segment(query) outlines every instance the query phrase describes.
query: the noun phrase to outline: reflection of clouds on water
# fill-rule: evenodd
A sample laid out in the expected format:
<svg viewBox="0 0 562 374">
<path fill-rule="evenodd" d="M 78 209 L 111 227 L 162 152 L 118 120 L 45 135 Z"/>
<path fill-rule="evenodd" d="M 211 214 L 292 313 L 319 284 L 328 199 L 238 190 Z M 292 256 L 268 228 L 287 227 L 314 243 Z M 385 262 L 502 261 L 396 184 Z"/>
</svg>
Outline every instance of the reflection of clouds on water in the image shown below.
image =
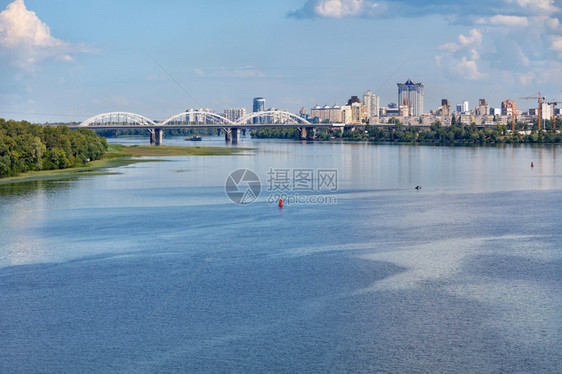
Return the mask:
<svg viewBox="0 0 562 374">
<path fill-rule="evenodd" d="M 454 278 L 457 283 L 459 279 L 471 280 L 458 275 L 467 271 L 464 263 L 471 257 L 482 253 L 491 242 L 498 240 L 523 240 L 529 236 L 508 236 L 504 237 L 464 238 L 451 239 L 416 245 L 370 254 L 362 257 L 371 260 L 389 262 L 408 270 L 377 282 L 373 286 L 361 292 L 409 289 L 423 286 L 424 282 L 437 281 L 446 281 Z"/>
<path fill-rule="evenodd" d="M 561 256 L 556 248 L 539 237 L 528 235 L 507 235 L 499 237 L 489 237 L 445 240 L 367 255 L 362 258 L 377 261 L 386 261 L 406 269 L 405 271 L 377 281 L 372 285 L 359 291 L 359 294 L 413 290 L 424 292 L 435 289 L 435 285 L 455 298 L 475 301 L 486 305 L 492 309 L 484 323 L 490 331 L 502 331 L 502 336 L 513 344 L 517 343 L 524 339 L 528 345 L 559 347 L 559 340 L 560 312 L 562 305 L 559 288 L 562 277 L 562 263 Z"/>
<path fill-rule="evenodd" d="M 44 238 L 36 238 L 31 231 L 26 228 L 33 226 L 35 221 L 41 219 L 43 211 L 34 209 L 24 203 L 12 205 L 11 215 L 3 219 L 2 237 L 6 240 L 8 244 L 2 246 L 0 252 L 0 267 L 12 265 L 19 265 L 32 263 L 43 257 L 45 253 L 44 247 L 45 243 Z"/>
<path fill-rule="evenodd" d="M 408 270 L 377 282 L 371 287 L 362 291 L 363 292 L 389 290 L 395 290 L 410 289 L 422 286 L 424 282 L 449 278 L 459 271 L 464 258 L 482 244 L 483 239 L 476 238 L 474 239 L 454 239 L 439 241 L 387 251 L 380 252 L 364 256 L 366 259 L 378 261 L 386 261 L 407 269 Z"/>
<path fill-rule="evenodd" d="M 46 255 L 49 240 L 42 235 L 35 232 L 34 228 L 41 226 L 44 221 L 48 219 L 48 206 L 51 202 L 50 198 L 55 194 L 64 194 L 70 184 L 63 181 L 31 181 L 29 182 L 15 183 L 0 185 L 0 206 L 3 213 L 0 217 L 0 267 L 34 263 L 43 261 Z"/>
</svg>

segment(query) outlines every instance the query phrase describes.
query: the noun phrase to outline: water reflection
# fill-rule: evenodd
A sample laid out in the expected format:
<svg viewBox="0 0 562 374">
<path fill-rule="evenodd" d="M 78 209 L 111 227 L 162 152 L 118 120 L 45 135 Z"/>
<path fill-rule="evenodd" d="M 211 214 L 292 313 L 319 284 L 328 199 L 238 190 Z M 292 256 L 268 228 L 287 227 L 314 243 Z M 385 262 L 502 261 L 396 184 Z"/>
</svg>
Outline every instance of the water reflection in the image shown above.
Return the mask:
<svg viewBox="0 0 562 374">
<path fill-rule="evenodd" d="M 44 216 L 48 188 L 65 188 L 65 184 L 42 181 L 33 181 L 20 183 L 0 184 L 0 234 L 3 240 L 0 240 L 0 265 L 16 265 L 32 263 L 44 257 L 43 239 L 34 237 L 30 229 L 34 227 L 36 220 L 41 220 Z"/>
</svg>

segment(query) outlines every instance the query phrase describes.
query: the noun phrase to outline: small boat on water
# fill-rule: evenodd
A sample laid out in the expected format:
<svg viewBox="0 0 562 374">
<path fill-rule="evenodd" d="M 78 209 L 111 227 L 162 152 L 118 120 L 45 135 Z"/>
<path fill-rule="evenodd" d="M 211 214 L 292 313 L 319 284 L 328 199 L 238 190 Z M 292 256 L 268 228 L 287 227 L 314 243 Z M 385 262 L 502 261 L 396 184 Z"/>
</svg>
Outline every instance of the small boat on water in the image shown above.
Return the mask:
<svg viewBox="0 0 562 374">
<path fill-rule="evenodd" d="M 202 137 L 200 136 L 193 136 L 189 138 L 185 138 L 185 141 L 201 141 L 202 139 Z"/>
</svg>

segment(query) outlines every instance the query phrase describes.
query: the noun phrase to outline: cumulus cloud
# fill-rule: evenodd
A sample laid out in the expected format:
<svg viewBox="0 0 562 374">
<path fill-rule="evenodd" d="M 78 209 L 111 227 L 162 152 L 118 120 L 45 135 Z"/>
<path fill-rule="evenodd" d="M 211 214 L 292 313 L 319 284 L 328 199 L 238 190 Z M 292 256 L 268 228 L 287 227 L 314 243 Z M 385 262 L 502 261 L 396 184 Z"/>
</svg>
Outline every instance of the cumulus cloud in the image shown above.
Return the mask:
<svg viewBox="0 0 562 374">
<path fill-rule="evenodd" d="M 454 65 L 453 69 L 461 76 L 465 76 L 466 79 L 471 80 L 479 80 L 488 78 L 488 74 L 481 73 L 478 69 L 476 60 L 470 60 L 466 57 L 462 57 L 461 61 L 459 61 Z"/>
<path fill-rule="evenodd" d="M 478 45 L 480 45 L 482 41 L 482 34 L 479 30 L 475 29 L 471 29 L 468 36 L 466 36 L 462 34 L 458 36 L 458 40 L 461 46 Z"/>
<path fill-rule="evenodd" d="M 460 48 L 458 44 L 454 42 L 448 42 L 450 43 L 446 43 L 438 47 L 439 50 L 442 50 L 447 51 L 453 53 L 459 50 Z"/>
<path fill-rule="evenodd" d="M 517 5 L 521 8 L 534 14 L 550 15 L 550 14 L 554 13 L 559 10 L 554 4 L 554 0 L 505 0 L 509 4 Z"/>
<path fill-rule="evenodd" d="M 35 12 L 28 10 L 23 0 L 15 0 L 6 7 L 5 11 L 0 12 L 0 54 L 8 57 L 11 65 L 29 71 L 33 71 L 37 63 L 43 60 L 51 58 L 63 61 L 70 62 L 74 61 L 73 53 L 82 52 L 86 52 L 87 48 L 83 46 L 76 46 L 56 38 L 51 35 L 49 26 L 40 20 Z"/>
<path fill-rule="evenodd" d="M 301 8 L 289 13 L 289 16 L 300 19 L 315 18 L 338 18 L 359 16 L 363 17 L 378 16 L 384 13 L 385 17 L 419 17 L 438 14 L 445 16 L 453 22 L 461 24 L 473 24 L 478 20 L 489 20 L 499 13 L 503 15 L 492 20 L 494 22 L 512 23 L 525 22 L 524 17 L 535 16 L 551 16 L 560 12 L 560 0 L 475 0 L 469 1 L 421 0 L 303 0 L 304 4 Z"/>
<path fill-rule="evenodd" d="M 562 56 L 562 30 L 559 19 L 562 9 L 553 0 L 502 0 L 501 4 L 494 0 L 489 0 L 489 5 L 476 0 L 476 4 L 467 2 L 460 5 L 467 13 L 461 14 L 457 8 L 452 14 L 453 23 L 470 25 L 470 31 L 457 36 L 455 40 L 440 45 L 437 49 L 436 63 L 450 73 L 473 80 L 484 79 L 493 73 L 496 77 L 502 72 L 509 72 L 524 85 L 535 83 L 542 75 L 541 67 L 548 62 L 552 72 L 562 69 L 562 63 L 558 61 Z M 470 9 L 475 5 L 479 9 Z"/>
<path fill-rule="evenodd" d="M 562 58 L 562 36 L 557 36 L 552 38 L 551 48 L 550 49 L 556 52 L 557 52 L 559 57 Z"/>
<path fill-rule="evenodd" d="M 379 4 L 366 0 L 308 0 L 303 7 L 293 12 L 289 12 L 289 16 L 299 19 L 310 18 L 332 18 L 357 17 L 368 17 L 373 16 L 379 13 Z"/>
<path fill-rule="evenodd" d="M 478 65 L 478 61 L 480 58 L 480 54 L 478 50 L 481 46 L 483 38 L 481 31 L 474 28 L 469 31 L 468 35 L 461 34 L 457 37 L 457 41 L 446 43 L 437 48 L 444 52 L 436 56 L 437 65 L 444 68 L 451 74 L 457 75 L 469 80 L 479 80 L 488 78 L 488 74 L 480 72 Z"/>
<path fill-rule="evenodd" d="M 300 20 L 321 18 L 338 19 L 353 17 L 392 18 L 404 17 L 417 18 L 439 15 L 458 28 L 465 27 L 465 31 L 458 33 L 436 47 L 435 62 L 448 74 L 470 80 L 482 80 L 492 76 L 496 77 L 503 76 L 513 80 L 519 78 L 520 82 L 526 84 L 532 81 L 531 76 L 538 82 L 545 75 L 543 66 L 549 65 L 549 74 L 556 76 L 562 75 L 562 18 L 562 0 L 476 0 L 459 2 L 440 0 L 303 0 L 303 6 L 288 15 Z"/>
<path fill-rule="evenodd" d="M 480 56 L 475 50 L 471 50 L 469 56 L 465 55 L 461 55 L 457 56 L 453 54 L 442 54 L 435 57 L 437 65 L 445 69 L 450 74 L 469 80 L 481 80 L 489 78 L 489 74 L 481 72 L 478 65 Z"/>
<path fill-rule="evenodd" d="M 515 27 L 525 27 L 529 26 L 529 18 L 524 16 L 499 15 L 495 15 L 495 16 L 477 19 L 476 23 L 482 25 L 493 25 Z"/>
</svg>

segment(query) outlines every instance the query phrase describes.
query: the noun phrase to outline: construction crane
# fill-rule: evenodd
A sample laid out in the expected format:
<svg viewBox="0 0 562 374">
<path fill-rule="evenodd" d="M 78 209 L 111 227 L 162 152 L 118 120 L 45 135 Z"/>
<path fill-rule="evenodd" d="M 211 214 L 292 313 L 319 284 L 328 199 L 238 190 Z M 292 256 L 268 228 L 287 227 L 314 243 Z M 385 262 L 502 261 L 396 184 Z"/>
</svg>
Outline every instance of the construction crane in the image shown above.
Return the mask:
<svg viewBox="0 0 562 374">
<path fill-rule="evenodd" d="M 541 131 L 542 110 L 542 104 L 545 99 L 545 97 L 542 97 L 539 91 L 538 96 L 526 97 L 522 97 L 519 99 L 537 99 L 538 101 L 538 123 L 539 131 Z"/>
<path fill-rule="evenodd" d="M 548 105 L 553 105 L 553 116 L 552 120 L 553 126 L 553 131 L 557 130 L 556 129 L 556 105 L 560 103 L 562 103 L 562 101 L 556 101 L 552 100 L 554 101 L 548 103 Z"/>
<path fill-rule="evenodd" d="M 515 135 L 515 129 L 516 117 L 516 113 L 515 108 L 512 108 L 512 136 Z"/>
</svg>

